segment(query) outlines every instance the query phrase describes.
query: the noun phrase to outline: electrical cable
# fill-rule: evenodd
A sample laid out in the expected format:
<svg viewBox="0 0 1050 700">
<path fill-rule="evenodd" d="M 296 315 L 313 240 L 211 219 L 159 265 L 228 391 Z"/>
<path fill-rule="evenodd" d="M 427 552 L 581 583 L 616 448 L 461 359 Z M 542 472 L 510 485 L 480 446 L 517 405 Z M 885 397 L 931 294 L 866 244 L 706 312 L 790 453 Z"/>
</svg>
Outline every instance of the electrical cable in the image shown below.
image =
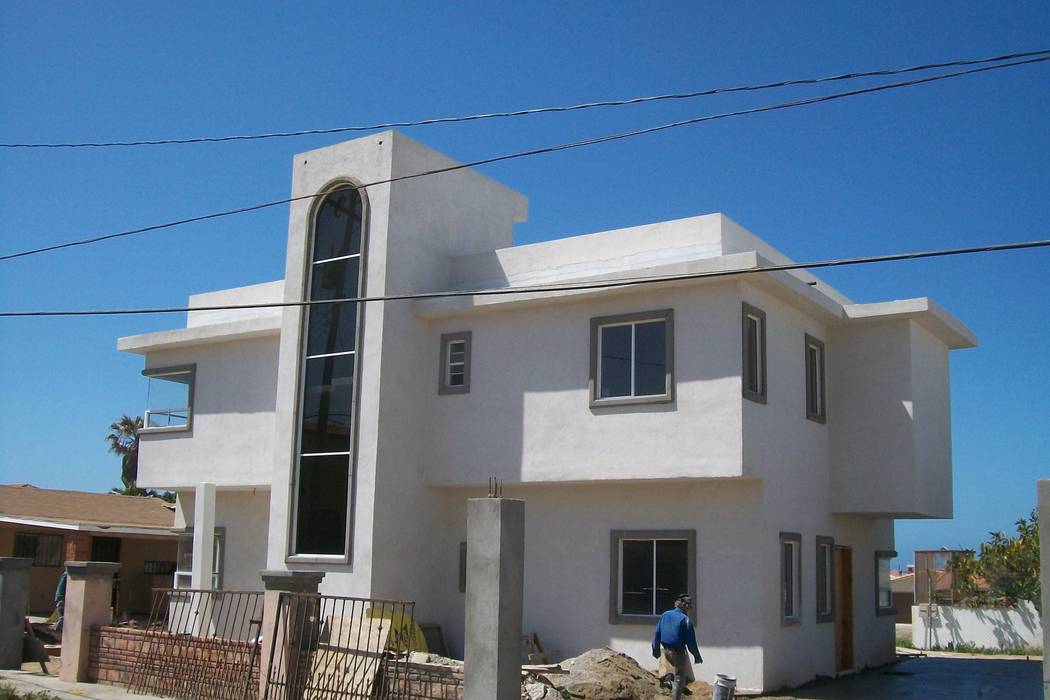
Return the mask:
<svg viewBox="0 0 1050 700">
<path fill-rule="evenodd" d="M 649 134 L 688 125 L 809 105 L 855 96 L 922 84 L 1005 68 L 1049 61 L 1050 55 L 1007 63 L 964 70 L 826 95 L 682 120 L 656 126 L 611 134 L 584 140 L 490 157 L 436 169 L 389 178 L 360 185 L 345 185 L 344 189 L 362 189 L 520 158 L 556 152 Z M 325 196 L 328 192 L 319 192 L 260 203 L 167 222 L 8 254 L 0 255 L 2 261 L 100 242 L 263 209 L 304 200 Z"/>
<path fill-rule="evenodd" d="M 385 302 L 426 299 L 539 294 L 596 290 L 617 287 L 626 287 L 763 273 L 848 266 L 1027 249 L 1050 248 L 1050 239 L 1031 241 L 862 257 L 778 264 L 741 269 L 719 270 L 659 276 L 608 279 L 589 282 L 567 283 L 486 289 L 440 291 L 336 299 L 183 307 L 158 307 L 152 308 L 37 311 L 0 311 L 0 317 L 60 317 L 161 314 L 197 311 L 225 311 L 270 308 L 321 306 L 331 304 Z"/>
<path fill-rule="evenodd" d="M 103 148 L 231 142 L 367 131 L 525 116 L 547 113 L 560 113 L 607 107 L 624 106 L 670 100 L 683 100 L 712 95 L 765 90 L 791 86 L 894 75 L 950 67 L 991 63 L 1050 54 L 1049 50 L 1044 50 L 1005 54 L 1000 56 L 975 59 L 963 59 L 899 68 L 846 73 L 823 77 L 787 80 L 760 84 L 713 88 L 704 90 L 583 103 L 574 105 L 544 107 L 468 115 L 388 122 L 373 124 L 253 134 L 103 142 L 32 143 L 0 143 L 0 148 L 19 149 Z"/>
</svg>

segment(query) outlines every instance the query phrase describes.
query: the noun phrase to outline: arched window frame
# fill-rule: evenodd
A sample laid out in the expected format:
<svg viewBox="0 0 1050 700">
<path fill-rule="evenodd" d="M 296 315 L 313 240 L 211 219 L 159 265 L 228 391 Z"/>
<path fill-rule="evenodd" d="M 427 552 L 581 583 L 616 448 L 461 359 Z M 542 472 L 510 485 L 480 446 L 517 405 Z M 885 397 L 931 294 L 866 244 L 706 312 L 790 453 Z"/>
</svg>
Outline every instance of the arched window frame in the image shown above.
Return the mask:
<svg viewBox="0 0 1050 700">
<path fill-rule="evenodd" d="M 299 334 L 295 421 L 295 434 L 289 495 L 287 561 L 338 564 L 348 564 L 352 562 L 356 487 L 361 367 L 360 354 L 363 340 L 366 309 L 364 304 L 358 304 L 355 333 L 353 373 L 350 412 L 350 437 L 347 467 L 346 517 L 343 552 L 335 554 L 300 552 L 298 539 L 300 487 L 303 432 L 302 425 L 308 361 L 309 326 L 312 311 L 320 307 L 311 305 L 303 308 L 299 326 Z M 302 283 L 300 298 L 310 301 L 315 262 L 314 258 L 318 218 L 325 203 L 332 194 L 347 187 L 355 188 L 360 201 L 361 215 L 358 285 L 357 296 L 367 296 L 367 266 L 370 208 L 366 190 L 353 180 L 341 178 L 332 181 L 320 188 L 307 216 L 307 240 L 304 247 Z"/>
</svg>

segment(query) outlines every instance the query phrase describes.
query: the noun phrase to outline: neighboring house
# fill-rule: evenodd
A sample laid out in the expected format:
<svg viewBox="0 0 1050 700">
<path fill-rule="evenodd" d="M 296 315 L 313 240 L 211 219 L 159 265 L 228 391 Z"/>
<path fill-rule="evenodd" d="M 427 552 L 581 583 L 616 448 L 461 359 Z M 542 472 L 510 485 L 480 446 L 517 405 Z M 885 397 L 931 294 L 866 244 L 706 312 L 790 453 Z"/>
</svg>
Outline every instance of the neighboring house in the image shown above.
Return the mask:
<svg viewBox="0 0 1050 700">
<path fill-rule="evenodd" d="M 891 572 L 891 579 L 890 584 L 893 606 L 896 610 L 896 623 L 908 624 L 912 623 L 912 607 L 915 601 L 915 575 L 913 566 L 909 565 L 907 572 Z"/>
<path fill-rule="evenodd" d="M 533 286 L 693 273 L 745 271 L 789 259 L 720 213 L 513 247 L 513 224 L 526 220 L 527 199 L 469 168 L 353 190 L 344 188 L 452 166 L 453 161 L 393 131 L 294 156 L 285 280 L 191 297 L 186 327 L 120 339 L 118 349 L 144 355 L 151 404 L 140 444 L 139 484 L 178 491 L 177 527 L 191 526 L 199 500 L 222 533 L 226 555 L 220 566 L 227 588 L 259 588 L 260 568 L 324 570 L 322 593 L 415 600 L 417 621 L 441 623 L 453 653 L 463 649 L 464 598 L 461 580 L 466 500 L 485 495 L 490 476 L 526 505 L 525 629 L 566 655 L 607 644 L 652 665 L 648 644 L 656 618 L 680 592 L 692 592 L 705 661 L 698 675 L 734 674 L 743 688 L 773 688 L 893 660 L 894 621 L 889 582 L 894 519 L 952 516 L 949 351 L 977 344 L 969 329 L 927 298 L 857 305 L 804 270 L 668 281 L 638 286 L 224 311 L 207 306 Z M 195 546 L 210 546 L 210 533 L 197 532 Z"/>
<path fill-rule="evenodd" d="M 108 561 L 121 563 L 116 604 L 117 614 L 141 614 L 150 612 L 153 588 L 170 587 L 176 565 L 177 535 L 172 530 L 174 519 L 173 505 L 160 499 L 75 491 L 44 489 L 21 483 L 21 485 L 0 485 L 0 555 L 31 558 L 29 602 L 31 612 L 48 615 L 53 609 L 56 584 L 66 561 Z"/>
</svg>

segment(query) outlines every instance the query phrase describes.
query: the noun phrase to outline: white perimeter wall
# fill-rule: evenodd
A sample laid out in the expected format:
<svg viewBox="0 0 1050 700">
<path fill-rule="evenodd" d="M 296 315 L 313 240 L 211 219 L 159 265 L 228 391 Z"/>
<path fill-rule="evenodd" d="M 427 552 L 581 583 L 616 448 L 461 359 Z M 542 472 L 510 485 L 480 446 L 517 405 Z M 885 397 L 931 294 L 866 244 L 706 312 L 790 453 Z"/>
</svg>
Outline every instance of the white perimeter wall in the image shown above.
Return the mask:
<svg viewBox="0 0 1050 700">
<path fill-rule="evenodd" d="M 1005 650 L 1032 647 L 1043 648 L 1043 628 L 1039 613 L 1031 602 L 1024 602 L 1016 608 L 983 608 L 975 609 L 941 606 L 937 607 L 938 615 L 930 625 L 931 641 L 930 648 L 946 648 L 950 645 L 971 644 L 980 647 Z M 926 649 L 927 627 L 924 617 L 920 613 L 922 606 L 912 606 L 913 642 L 916 648 Z"/>
</svg>

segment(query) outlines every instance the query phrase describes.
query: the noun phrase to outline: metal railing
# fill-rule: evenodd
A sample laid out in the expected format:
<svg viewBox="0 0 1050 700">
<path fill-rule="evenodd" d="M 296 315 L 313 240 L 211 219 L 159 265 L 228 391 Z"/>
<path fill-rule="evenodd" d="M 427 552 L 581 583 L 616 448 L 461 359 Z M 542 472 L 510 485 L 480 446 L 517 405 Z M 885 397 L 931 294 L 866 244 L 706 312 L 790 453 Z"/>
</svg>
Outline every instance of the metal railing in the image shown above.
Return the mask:
<svg viewBox="0 0 1050 700">
<path fill-rule="evenodd" d="M 410 602 L 331 596 L 303 593 L 282 593 L 278 601 L 276 623 L 272 639 L 266 640 L 269 649 L 264 700 L 334 700 L 353 699 L 368 700 L 410 697 L 406 679 L 407 653 L 413 650 L 425 650 L 426 646 L 420 628 L 413 622 L 414 604 Z"/>
<path fill-rule="evenodd" d="M 258 698 L 258 670 L 263 604 L 262 592 L 185 589 L 157 589 L 155 594 L 148 627 L 142 631 L 138 651 L 139 659 L 128 687 L 129 692 L 158 695 L 193 700 L 237 700 Z"/>
</svg>

